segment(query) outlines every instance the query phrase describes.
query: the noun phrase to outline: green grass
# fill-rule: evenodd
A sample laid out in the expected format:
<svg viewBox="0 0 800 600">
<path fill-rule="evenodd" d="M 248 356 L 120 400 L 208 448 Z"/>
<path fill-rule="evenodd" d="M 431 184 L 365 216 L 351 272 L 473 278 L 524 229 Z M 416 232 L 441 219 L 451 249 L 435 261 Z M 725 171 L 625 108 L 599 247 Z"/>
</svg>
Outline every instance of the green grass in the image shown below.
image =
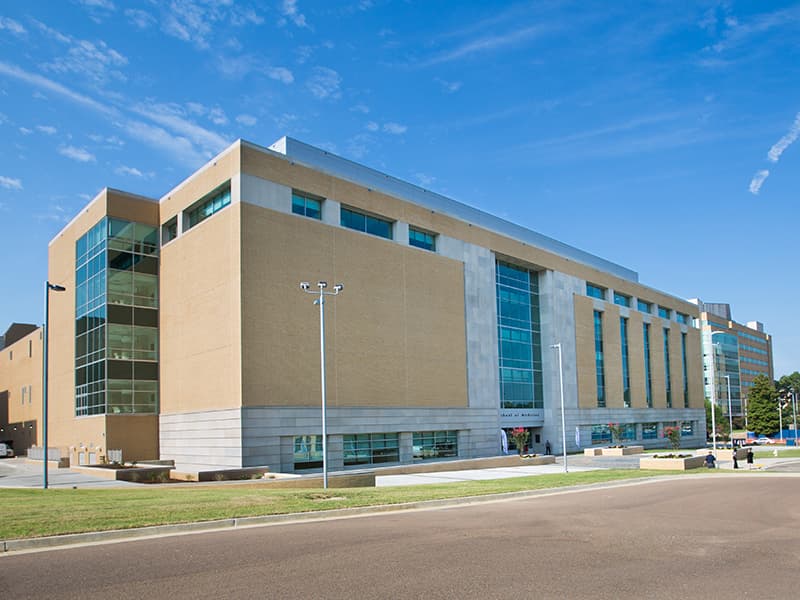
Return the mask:
<svg viewBox="0 0 800 600">
<path fill-rule="evenodd" d="M 778 447 L 778 458 L 789 458 L 800 457 L 800 448 L 793 448 L 789 449 Z M 773 449 L 767 446 L 763 449 L 758 450 L 754 450 L 754 458 L 774 458 Z"/>
<path fill-rule="evenodd" d="M 6 518 L 0 519 L 0 539 L 6 540 L 64 534 L 214 520 L 241 517 L 296 513 L 339 508 L 373 506 L 551 488 L 651 477 L 686 472 L 627 470 L 601 470 L 593 471 L 533 476 L 496 480 L 383 488 L 302 489 L 282 490 L 268 489 L 262 486 L 226 485 L 213 486 L 128 488 L 102 489 L 0 489 L 0 501 Z"/>
</svg>

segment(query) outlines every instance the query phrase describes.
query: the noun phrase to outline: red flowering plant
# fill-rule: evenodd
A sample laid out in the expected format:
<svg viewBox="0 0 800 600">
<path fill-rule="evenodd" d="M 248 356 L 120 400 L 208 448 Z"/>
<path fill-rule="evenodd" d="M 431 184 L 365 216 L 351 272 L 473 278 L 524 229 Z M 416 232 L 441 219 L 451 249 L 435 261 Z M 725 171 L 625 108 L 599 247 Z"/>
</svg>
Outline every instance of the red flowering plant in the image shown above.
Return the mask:
<svg viewBox="0 0 800 600">
<path fill-rule="evenodd" d="M 664 429 L 664 437 L 668 439 L 670 443 L 673 450 L 677 450 L 680 446 L 681 438 L 681 428 L 678 426 L 666 426 Z"/>
<path fill-rule="evenodd" d="M 525 428 L 521 427 L 516 427 L 511 430 L 510 436 L 514 443 L 517 449 L 520 456 L 523 454 L 525 446 L 530 436 L 530 434 Z"/>
</svg>

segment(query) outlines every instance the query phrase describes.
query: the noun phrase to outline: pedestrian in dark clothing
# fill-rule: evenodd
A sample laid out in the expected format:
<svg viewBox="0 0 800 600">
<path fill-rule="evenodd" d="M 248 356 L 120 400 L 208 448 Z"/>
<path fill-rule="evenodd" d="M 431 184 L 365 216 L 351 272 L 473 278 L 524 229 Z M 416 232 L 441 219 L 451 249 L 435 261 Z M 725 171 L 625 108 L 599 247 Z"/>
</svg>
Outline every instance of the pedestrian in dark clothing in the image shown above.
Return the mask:
<svg viewBox="0 0 800 600">
<path fill-rule="evenodd" d="M 733 466 L 734 470 L 739 468 L 738 464 L 737 453 L 737 449 L 734 447 L 732 451 L 733 462 Z"/>
<path fill-rule="evenodd" d="M 748 466 L 748 469 L 751 469 L 753 465 L 754 455 L 752 449 L 753 448 L 748 448 L 746 457 L 746 461 Z"/>
<path fill-rule="evenodd" d="M 547 439 L 545 446 L 545 453 L 546 455 L 550 455 L 552 450 L 550 441 L 548 440 Z"/>
<path fill-rule="evenodd" d="M 705 463 L 707 467 L 707 468 L 711 469 L 715 468 L 716 458 L 713 454 L 711 450 L 709 450 L 708 454 L 705 458 Z"/>
</svg>

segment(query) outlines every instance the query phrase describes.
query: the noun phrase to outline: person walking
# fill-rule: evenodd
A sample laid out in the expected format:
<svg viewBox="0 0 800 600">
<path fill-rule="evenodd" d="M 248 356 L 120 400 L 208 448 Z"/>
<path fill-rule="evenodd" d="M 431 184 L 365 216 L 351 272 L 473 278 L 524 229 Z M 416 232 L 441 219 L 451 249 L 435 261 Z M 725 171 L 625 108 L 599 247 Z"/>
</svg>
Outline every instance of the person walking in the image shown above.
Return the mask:
<svg viewBox="0 0 800 600">
<path fill-rule="evenodd" d="M 550 455 L 552 450 L 550 441 L 548 440 L 547 439 L 545 446 L 545 453 L 546 455 Z"/>
<path fill-rule="evenodd" d="M 738 469 L 739 467 L 738 465 L 737 450 L 735 446 L 732 450 L 733 466 L 734 469 Z"/>
<path fill-rule="evenodd" d="M 752 469 L 753 464 L 754 456 L 752 449 L 753 448 L 748 448 L 746 456 L 746 460 L 748 467 L 748 469 Z"/>
<path fill-rule="evenodd" d="M 715 468 L 716 458 L 713 454 L 711 450 L 710 451 L 709 449 L 708 454 L 705 458 L 705 463 L 707 468 L 711 469 Z"/>
</svg>

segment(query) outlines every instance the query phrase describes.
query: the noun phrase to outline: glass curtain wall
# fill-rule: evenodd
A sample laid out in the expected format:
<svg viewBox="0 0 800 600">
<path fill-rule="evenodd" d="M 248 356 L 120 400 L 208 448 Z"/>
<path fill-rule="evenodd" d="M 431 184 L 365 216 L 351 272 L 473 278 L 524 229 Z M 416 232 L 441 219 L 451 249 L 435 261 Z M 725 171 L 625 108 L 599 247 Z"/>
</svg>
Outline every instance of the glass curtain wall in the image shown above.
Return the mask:
<svg viewBox="0 0 800 600">
<path fill-rule="evenodd" d="M 158 413 L 158 228 L 106 216 L 76 242 L 76 416 L 133 413 Z"/>
<path fill-rule="evenodd" d="M 535 271 L 498 261 L 496 265 L 496 291 L 498 323 L 499 369 L 501 408 L 512 409 L 543 408 L 542 361 L 538 277 Z"/>
<path fill-rule="evenodd" d="M 743 415 L 742 408 L 739 355 L 739 347 L 737 335 L 725 332 L 713 332 L 709 330 L 703 330 L 704 372 L 705 393 L 708 398 L 713 399 L 727 411 L 728 397 L 728 383 L 726 376 L 730 379 L 730 392 L 731 408 L 733 416 L 739 416 Z"/>
</svg>

